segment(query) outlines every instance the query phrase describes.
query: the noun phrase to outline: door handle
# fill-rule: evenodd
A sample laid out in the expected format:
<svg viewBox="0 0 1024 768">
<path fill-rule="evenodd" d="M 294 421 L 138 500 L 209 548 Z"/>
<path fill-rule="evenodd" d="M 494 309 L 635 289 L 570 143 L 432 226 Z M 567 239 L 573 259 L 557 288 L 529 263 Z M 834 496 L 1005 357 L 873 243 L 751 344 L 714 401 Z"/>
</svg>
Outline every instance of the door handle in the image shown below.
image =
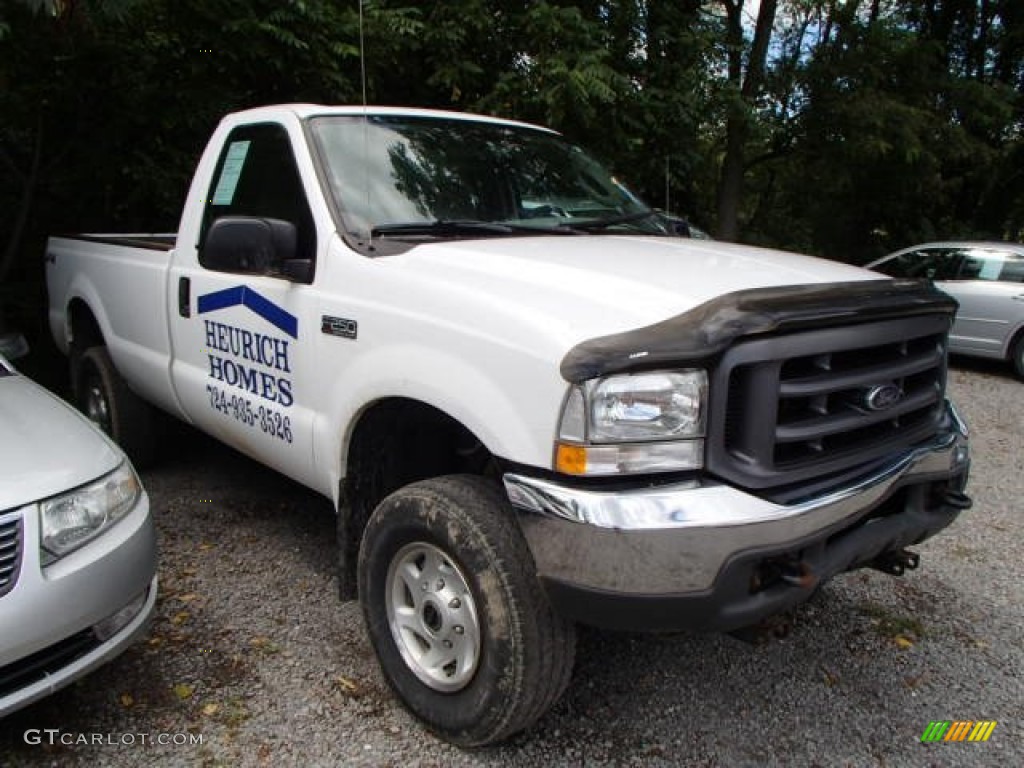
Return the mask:
<svg viewBox="0 0 1024 768">
<path fill-rule="evenodd" d="M 179 315 L 186 318 L 191 317 L 191 303 L 190 278 L 186 277 L 179 278 L 178 297 L 178 307 Z"/>
<path fill-rule="evenodd" d="M 1013 300 L 1022 301 L 1024 301 L 1024 294 L 1020 294 L 1013 296 Z"/>
</svg>

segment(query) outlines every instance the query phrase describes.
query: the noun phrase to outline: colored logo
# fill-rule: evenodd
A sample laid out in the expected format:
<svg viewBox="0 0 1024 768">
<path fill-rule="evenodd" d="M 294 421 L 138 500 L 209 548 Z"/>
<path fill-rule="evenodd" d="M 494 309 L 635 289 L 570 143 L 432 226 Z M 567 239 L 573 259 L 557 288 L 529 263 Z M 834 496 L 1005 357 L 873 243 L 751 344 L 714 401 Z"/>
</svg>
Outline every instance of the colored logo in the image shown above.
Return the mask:
<svg viewBox="0 0 1024 768">
<path fill-rule="evenodd" d="M 254 290 L 246 286 L 237 286 L 197 297 L 197 309 L 200 314 L 237 306 L 245 307 L 293 338 L 297 338 L 297 318 Z"/>
<path fill-rule="evenodd" d="M 960 742 L 964 741 L 979 742 L 988 741 L 998 721 L 931 721 L 920 738 L 923 743 L 940 742 Z"/>
</svg>

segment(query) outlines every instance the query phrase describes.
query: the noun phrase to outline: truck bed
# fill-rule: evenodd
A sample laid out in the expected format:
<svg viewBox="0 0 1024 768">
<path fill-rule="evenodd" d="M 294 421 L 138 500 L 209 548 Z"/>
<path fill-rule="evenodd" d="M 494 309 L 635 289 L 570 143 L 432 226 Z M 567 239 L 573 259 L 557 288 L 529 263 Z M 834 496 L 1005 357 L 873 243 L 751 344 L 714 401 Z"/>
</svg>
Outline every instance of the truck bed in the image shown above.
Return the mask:
<svg viewBox="0 0 1024 768">
<path fill-rule="evenodd" d="M 176 233 L 162 233 L 156 234 L 144 233 L 142 234 L 75 234 L 61 235 L 62 238 L 70 240 L 79 240 L 106 244 L 121 245 L 153 250 L 168 251 L 174 247 L 176 240 Z"/>
<path fill-rule="evenodd" d="M 87 346 L 89 324 L 93 321 L 119 373 L 137 394 L 175 415 L 180 415 L 170 378 L 171 351 L 167 317 L 169 269 L 176 235 L 160 233 L 136 233 L 124 234 L 91 233 L 50 237 L 46 252 L 47 287 L 50 301 L 49 323 L 58 348 L 67 353 L 75 333 L 86 333 Z M 80 309 L 87 307 L 92 321 L 82 319 L 83 325 L 76 330 L 72 326 L 76 306 Z"/>
</svg>

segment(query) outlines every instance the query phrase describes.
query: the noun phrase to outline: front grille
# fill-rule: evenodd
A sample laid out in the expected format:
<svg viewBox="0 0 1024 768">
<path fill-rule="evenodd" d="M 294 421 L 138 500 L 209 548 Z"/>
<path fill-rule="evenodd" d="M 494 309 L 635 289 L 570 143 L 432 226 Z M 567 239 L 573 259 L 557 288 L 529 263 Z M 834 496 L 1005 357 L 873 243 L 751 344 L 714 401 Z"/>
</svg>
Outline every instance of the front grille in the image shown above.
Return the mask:
<svg viewBox="0 0 1024 768">
<path fill-rule="evenodd" d="M 91 628 L 79 632 L 59 642 L 18 661 L 0 668 L 0 698 L 26 687 L 59 671 L 96 648 L 101 644 Z"/>
<path fill-rule="evenodd" d="M 5 517 L 0 517 L 0 597 L 13 589 L 19 575 L 23 545 L 22 540 L 22 519 L 20 515 Z"/>
<path fill-rule="evenodd" d="M 724 354 L 711 392 L 726 393 L 726 397 L 713 401 L 709 427 L 708 470 L 750 489 L 767 489 L 844 473 L 909 447 L 934 433 L 943 415 L 948 317 L 933 315 L 833 328 L 739 342 Z"/>
</svg>

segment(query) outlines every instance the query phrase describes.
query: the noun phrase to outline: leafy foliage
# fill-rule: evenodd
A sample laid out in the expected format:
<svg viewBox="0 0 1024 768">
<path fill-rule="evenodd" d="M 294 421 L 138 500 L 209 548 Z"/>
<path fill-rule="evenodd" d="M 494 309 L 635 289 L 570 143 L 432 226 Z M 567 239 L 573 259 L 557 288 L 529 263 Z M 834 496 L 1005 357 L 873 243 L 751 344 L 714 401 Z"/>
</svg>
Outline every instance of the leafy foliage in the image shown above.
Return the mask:
<svg viewBox="0 0 1024 768">
<path fill-rule="evenodd" d="M 1024 16 L 1013 3 L 933 2 L 925 3 L 850 3 L 804 2 L 803 12 L 818 36 L 796 60 L 791 74 L 777 79 L 774 95 L 786 109 L 768 115 L 769 141 L 785 150 L 751 171 L 747 236 L 775 244 L 809 250 L 856 262 L 928 238 L 962 236 L 1020 239 L 1020 174 L 1012 163 L 1021 153 L 1023 63 L 1019 38 L 1024 29 Z"/>
<path fill-rule="evenodd" d="M 1016 0 L 782 0 L 761 3 L 757 20 L 743 0 L 656 2 L 649 0 L 453 0 L 419 3 L 400 0 L 263 0 L 0 0 L 0 281 L 10 313 L 13 296 L 22 296 L 29 313 L 40 298 L 42 242 L 47 233 L 74 230 L 173 230 L 195 161 L 219 117 L 229 111 L 272 102 L 358 103 L 362 99 L 361 16 L 368 101 L 480 111 L 549 124 L 593 149 L 647 199 L 744 239 L 856 261 L 927 237 L 961 235 L 1019 238 L 1024 230 L 1024 7 Z"/>
</svg>

